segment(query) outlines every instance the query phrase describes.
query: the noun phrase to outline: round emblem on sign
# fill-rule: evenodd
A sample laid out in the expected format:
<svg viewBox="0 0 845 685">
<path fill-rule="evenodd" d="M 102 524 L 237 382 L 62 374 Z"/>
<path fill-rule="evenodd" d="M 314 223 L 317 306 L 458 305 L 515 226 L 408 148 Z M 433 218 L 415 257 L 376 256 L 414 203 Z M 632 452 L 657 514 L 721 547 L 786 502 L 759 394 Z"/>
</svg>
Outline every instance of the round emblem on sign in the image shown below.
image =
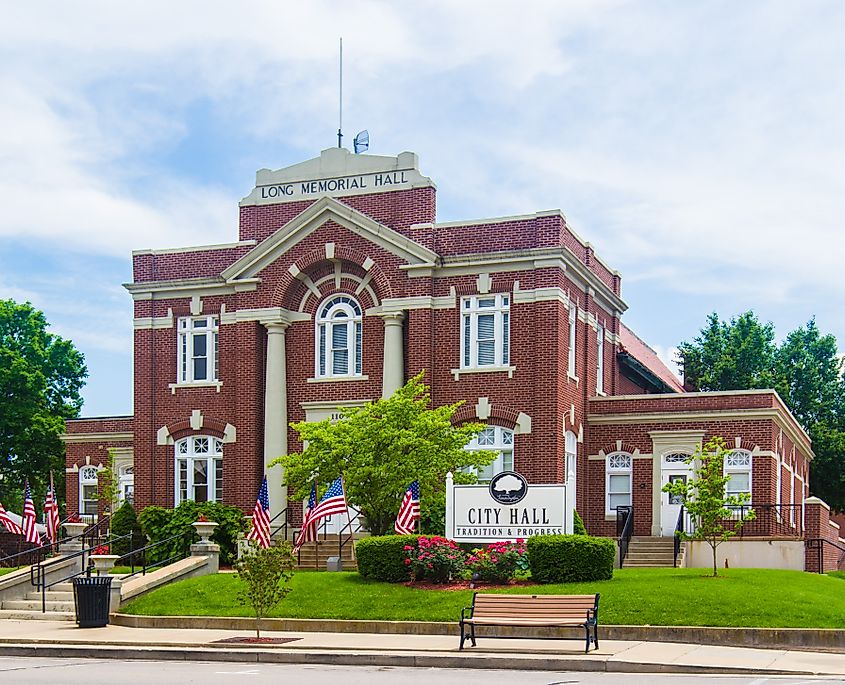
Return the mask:
<svg viewBox="0 0 845 685">
<path fill-rule="evenodd" d="M 489 491 L 490 495 L 493 499 L 501 504 L 510 505 L 518 503 L 527 495 L 528 485 L 524 477 L 517 473 L 512 471 L 507 471 L 495 475 L 490 482 L 489 487 Z"/>
</svg>

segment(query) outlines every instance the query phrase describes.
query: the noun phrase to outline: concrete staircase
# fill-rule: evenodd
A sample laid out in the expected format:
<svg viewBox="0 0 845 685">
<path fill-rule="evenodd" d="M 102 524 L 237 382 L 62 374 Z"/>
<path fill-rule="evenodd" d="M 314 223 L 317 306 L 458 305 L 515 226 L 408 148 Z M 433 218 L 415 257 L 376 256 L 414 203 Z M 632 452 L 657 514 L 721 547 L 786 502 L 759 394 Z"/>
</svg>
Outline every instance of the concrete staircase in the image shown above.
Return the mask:
<svg viewBox="0 0 845 685">
<path fill-rule="evenodd" d="M 674 539 L 661 537 L 643 537 L 633 536 L 629 543 L 628 552 L 623 564 L 623 568 L 646 567 L 674 567 Z M 678 567 L 683 566 L 684 549 L 682 545 L 678 560 Z"/>
<path fill-rule="evenodd" d="M 300 551 L 298 569 L 309 570 L 319 569 L 325 572 L 328 558 L 338 556 L 338 542 L 337 535 L 327 535 L 325 540 L 321 539 L 316 543 L 310 542 L 303 545 Z M 357 562 L 353 557 L 352 542 L 347 542 L 344 546 L 342 556 L 342 566 L 344 571 L 357 570 Z"/>
<path fill-rule="evenodd" d="M 75 620 L 75 613 L 72 584 L 68 582 L 58 584 L 48 590 L 46 594 L 46 612 L 42 612 L 42 597 L 39 591 L 27 592 L 23 599 L 5 599 L 0 604 L 0 619 L 71 621 Z"/>
</svg>

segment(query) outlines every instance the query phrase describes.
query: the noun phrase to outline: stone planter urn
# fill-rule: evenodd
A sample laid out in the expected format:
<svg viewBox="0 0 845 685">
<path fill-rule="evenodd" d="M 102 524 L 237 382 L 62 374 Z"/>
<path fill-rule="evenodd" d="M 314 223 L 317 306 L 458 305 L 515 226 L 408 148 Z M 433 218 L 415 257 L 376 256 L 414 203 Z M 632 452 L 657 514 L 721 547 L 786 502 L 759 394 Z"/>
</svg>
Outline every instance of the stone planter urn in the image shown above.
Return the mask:
<svg viewBox="0 0 845 685">
<path fill-rule="evenodd" d="M 216 522 L 210 521 L 197 521 L 192 524 L 200 537 L 200 544 L 209 544 L 210 542 L 209 538 L 213 534 L 214 530 L 218 525 Z"/>
<path fill-rule="evenodd" d="M 88 524 L 81 522 L 66 522 L 62 524 L 66 533 L 69 538 L 76 537 L 82 534 L 88 526 Z"/>
<path fill-rule="evenodd" d="M 104 555 L 91 555 L 90 558 L 98 575 L 107 575 L 114 566 L 119 558 L 119 555 L 106 554 Z"/>
</svg>

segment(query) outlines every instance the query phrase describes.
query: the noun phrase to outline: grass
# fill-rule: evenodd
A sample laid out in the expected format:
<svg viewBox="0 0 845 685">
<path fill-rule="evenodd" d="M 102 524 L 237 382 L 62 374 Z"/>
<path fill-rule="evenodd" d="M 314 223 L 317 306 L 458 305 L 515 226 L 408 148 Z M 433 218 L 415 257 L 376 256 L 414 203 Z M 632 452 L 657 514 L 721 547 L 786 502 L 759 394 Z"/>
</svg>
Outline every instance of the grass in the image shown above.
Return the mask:
<svg viewBox="0 0 845 685">
<path fill-rule="evenodd" d="M 827 575 L 828 575 L 835 578 L 839 578 L 845 580 L 845 571 L 835 571 L 831 572 L 828 572 Z"/>
<path fill-rule="evenodd" d="M 733 569 L 722 571 L 718 578 L 704 576 L 701 569 L 624 569 L 615 571 L 612 581 L 536 586 L 516 586 L 504 590 L 511 593 L 560 594 L 601 593 L 600 620 L 602 624 L 845 628 L 845 588 L 836 577 L 792 571 L 756 569 Z M 472 591 L 423 590 L 403 585 L 372 582 L 362 579 L 355 573 L 296 573 L 291 584 L 292 590 L 270 616 L 298 618 L 457 621 L 461 607 L 471 604 Z M 124 607 L 123 612 L 144 615 L 251 616 L 250 612 L 236 602 L 240 583 L 233 574 L 220 574 L 182 581 L 156 590 Z"/>
<path fill-rule="evenodd" d="M 3 567 L 1 568 L 0 569 L 0 576 L 11 572 L 17 570 L 18 567 L 13 567 L 5 568 L 7 567 Z"/>
</svg>

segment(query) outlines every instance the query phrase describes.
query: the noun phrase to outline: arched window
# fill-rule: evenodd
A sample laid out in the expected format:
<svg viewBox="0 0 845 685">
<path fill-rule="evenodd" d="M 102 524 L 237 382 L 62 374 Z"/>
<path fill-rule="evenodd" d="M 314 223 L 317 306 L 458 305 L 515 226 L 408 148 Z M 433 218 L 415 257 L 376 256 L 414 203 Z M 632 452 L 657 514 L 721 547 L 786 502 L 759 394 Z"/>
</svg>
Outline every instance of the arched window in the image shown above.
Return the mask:
<svg viewBox="0 0 845 685">
<path fill-rule="evenodd" d="M 222 441 L 211 436 L 192 436 L 178 441 L 175 445 L 175 504 L 177 505 L 186 500 L 193 500 L 197 502 L 214 501 L 221 501 L 223 488 Z"/>
<path fill-rule="evenodd" d="M 752 490 L 752 456 L 750 452 L 746 450 L 734 450 L 725 455 L 724 464 L 724 474 L 730 478 L 726 485 L 726 494 L 730 496 L 738 496 L 747 495 L 749 504 Z"/>
<path fill-rule="evenodd" d="M 98 471 L 97 467 L 88 465 L 79 469 L 79 515 L 92 515 L 96 516 L 98 513 Z"/>
<path fill-rule="evenodd" d="M 618 452 L 608 455 L 606 462 L 606 510 L 608 514 L 614 514 L 618 506 L 632 506 L 632 454 Z"/>
<path fill-rule="evenodd" d="M 316 366 L 315 372 L 317 377 L 362 376 L 362 315 L 360 305 L 351 296 L 337 295 L 327 300 L 319 310 L 316 325 L 316 352 L 315 356 Z"/>
<path fill-rule="evenodd" d="M 493 476 L 500 472 L 513 470 L 513 454 L 514 434 L 512 430 L 497 426 L 487 426 L 472 440 L 464 448 L 471 451 L 497 451 L 498 455 L 492 463 L 478 470 L 477 476 L 480 482 L 489 482 Z"/>
</svg>

